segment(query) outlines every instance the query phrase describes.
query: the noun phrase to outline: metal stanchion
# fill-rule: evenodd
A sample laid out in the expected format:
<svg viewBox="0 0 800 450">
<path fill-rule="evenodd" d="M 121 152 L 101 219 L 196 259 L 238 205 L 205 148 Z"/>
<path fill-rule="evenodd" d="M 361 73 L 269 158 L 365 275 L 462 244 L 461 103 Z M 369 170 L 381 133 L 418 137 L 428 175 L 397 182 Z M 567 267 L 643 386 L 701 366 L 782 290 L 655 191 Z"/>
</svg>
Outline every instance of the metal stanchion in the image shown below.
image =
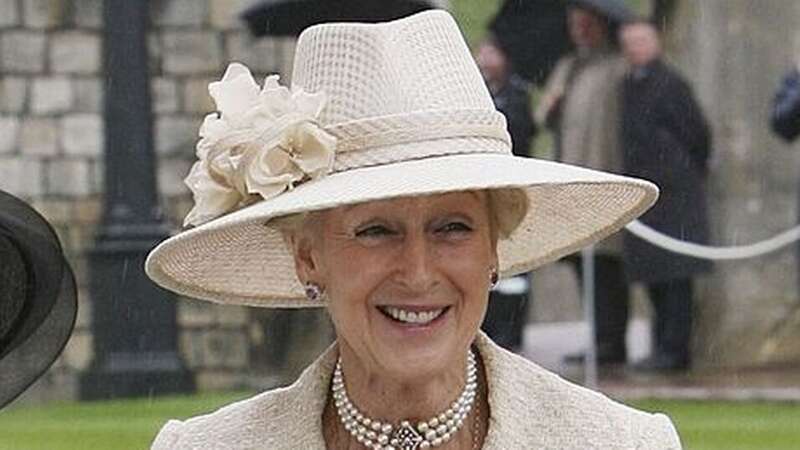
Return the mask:
<svg viewBox="0 0 800 450">
<path fill-rule="evenodd" d="M 594 246 L 588 246 L 581 251 L 582 277 L 584 313 L 585 320 L 588 329 L 589 337 L 586 348 L 584 366 L 585 386 L 591 389 L 597 389 L 597 357 L 595 333 L 595 271 L 594 250 Z"/>
</svg>

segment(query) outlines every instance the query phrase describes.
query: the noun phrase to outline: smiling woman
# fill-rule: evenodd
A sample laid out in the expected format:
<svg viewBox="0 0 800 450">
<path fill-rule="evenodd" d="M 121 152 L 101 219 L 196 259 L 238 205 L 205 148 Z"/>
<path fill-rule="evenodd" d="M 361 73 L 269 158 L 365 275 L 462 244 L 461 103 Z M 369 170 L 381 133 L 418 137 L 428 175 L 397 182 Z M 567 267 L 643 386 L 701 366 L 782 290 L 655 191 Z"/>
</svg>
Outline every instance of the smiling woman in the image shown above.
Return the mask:
<svg viewBox="0 0 800 450">
<path fill-rule="evenodd" d="M 658 192 L 651 183 L 576 167 L 512 155 L 505 119 L 496 109 L 453 19 L 444 11 L 430 11 L 383 24 L 326 24 L 308 28 L 298 39 L 291 89 L 280 87 L 272 77 L 260 89 L 245 66 L 234 64 L 211 90 L 220 111 L 208 117 L 201 130 L 197 162 L 188 179 L 197 203 L 187 222 L 195 227 L 163 242 L 148 256 L 147 273 L 163 287 L 210 301 L 266 307 L 326 307 L 338 339 L 292 386 L 264 393 L 202 417 L 168 423 L 155 439 L 155 449 L 221 448 L 413 450 L 417 449 L 620 448 L 680 448 L 676 432 L 667 417 L 639 412 L 567 382 L 529 362 L 503 350 L 478 331 L 487 306 L 489 288 L 501 278 L 530 270 L 612 233 L 651 206 Z"/>
<path fill-rule="evenodd" d="M 399 423 L 404 417 L 437 417 L 442 406 L 459 397 L 459 390 L 466 382 L 467 351 L 484 316 L 492 272 L 498 266 L 486 193 L 459 192 L 447 194 L 379 201 L 332 209 L 321 213 L 313 234 L 307 231 L 292 239 L 299 277 L 325 287 L 325 295 L 334 300 L 328 308 L 337 333 L 343 378 L 349 380 L 348 397 L 362 409 L 385 421 Z M 329 440 L 339 443 L 332 448 L 345 448 L 350 436 L 336 433 L 337 414 L 332 406 L 327 411 Z M 469 435 L 462 433 L 457 438 L 469 439 Z M 407 400 L 398 405 L 399 397 Z"/>
</svg>

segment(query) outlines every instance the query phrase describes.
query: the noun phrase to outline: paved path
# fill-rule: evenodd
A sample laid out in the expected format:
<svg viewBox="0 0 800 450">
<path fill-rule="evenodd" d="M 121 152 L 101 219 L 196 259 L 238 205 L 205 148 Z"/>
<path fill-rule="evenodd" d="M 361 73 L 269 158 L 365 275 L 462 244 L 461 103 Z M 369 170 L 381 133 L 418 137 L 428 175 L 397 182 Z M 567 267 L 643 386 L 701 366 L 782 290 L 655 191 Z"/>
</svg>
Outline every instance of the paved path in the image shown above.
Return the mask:
<svg viewBox="0 0 800 450">
<path fill-rule="evenodd" d="M 800 365 L 790 366 L 730 370 L 698 371 L 675 374 L 642 374 L 633 372 L 621 366 L 600 369 L 599 390 L 617 399 L 658 398 L 704 400 L 745 400 L 790 401 L 800 402 Z M 563 360 L 565 355 L 582 351 L 588 341 L 588 328 L 583 322 L 559 322 L 561 323 L 531 324 L 525 328 L 521 355 L 575 382 L 583 383 L 584 375 L 582 366 L 566 364 Z M 648 320 L 636 319 L 629 326 L 627 337 L 629 361 L 634 361 L 648 356 L 650 345 L 650 329 Z"/>
</svg>

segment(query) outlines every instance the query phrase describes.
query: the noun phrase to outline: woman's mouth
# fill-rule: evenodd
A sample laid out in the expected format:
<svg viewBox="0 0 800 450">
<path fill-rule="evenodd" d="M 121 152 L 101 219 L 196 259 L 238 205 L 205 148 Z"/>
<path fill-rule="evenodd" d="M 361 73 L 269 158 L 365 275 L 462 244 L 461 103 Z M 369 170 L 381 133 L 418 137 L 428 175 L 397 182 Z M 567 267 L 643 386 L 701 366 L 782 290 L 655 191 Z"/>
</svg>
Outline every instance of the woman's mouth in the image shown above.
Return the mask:
<svg viewBox="0 0 800 450">
<path fill-rule="evenodd" d="M 425 325 L 430 323 L 442 315 L 450 306 L 422 311 L 418 310 L 417 311 L 404 309 L 400 307 L 388 306 L 379 306 L 378 309 L 386 316 L 395 321 L 408 324 L 419 325 Z"/>
</svg>

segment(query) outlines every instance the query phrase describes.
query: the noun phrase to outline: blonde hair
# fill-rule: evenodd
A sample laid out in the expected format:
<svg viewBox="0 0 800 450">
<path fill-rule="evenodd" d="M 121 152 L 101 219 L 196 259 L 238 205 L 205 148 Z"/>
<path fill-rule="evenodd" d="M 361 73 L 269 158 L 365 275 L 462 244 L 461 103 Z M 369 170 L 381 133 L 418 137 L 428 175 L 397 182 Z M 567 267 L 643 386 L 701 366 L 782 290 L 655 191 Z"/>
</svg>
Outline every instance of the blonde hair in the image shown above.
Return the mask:
<svg viewBox="0 0 800 450">
<path fill-rule="evenodd" d="M 524 190 L 517 188 L 502 188 L 498 189 L 487 190 L 487 194 L 490 219 L 493 224 L 493 229 L 496 236 L 502 239 L 508 239 L 527 215 L 529 210 L 529 202 L 528 197 Z"/>
<path fill-rule="evenodd" d="M 492 235 L 493 239 L 506 239 L 510 237 L 528 213 L 529 205 L 527 194 L 521 189 L 515 188 L 486 189 Z M 311 211 L 309 212 L 295 213 L 271 219 L 266 225 L 280 231 L 286 237 L 295 233 L 318 222 L 320 211 Z"/>
</svg>

